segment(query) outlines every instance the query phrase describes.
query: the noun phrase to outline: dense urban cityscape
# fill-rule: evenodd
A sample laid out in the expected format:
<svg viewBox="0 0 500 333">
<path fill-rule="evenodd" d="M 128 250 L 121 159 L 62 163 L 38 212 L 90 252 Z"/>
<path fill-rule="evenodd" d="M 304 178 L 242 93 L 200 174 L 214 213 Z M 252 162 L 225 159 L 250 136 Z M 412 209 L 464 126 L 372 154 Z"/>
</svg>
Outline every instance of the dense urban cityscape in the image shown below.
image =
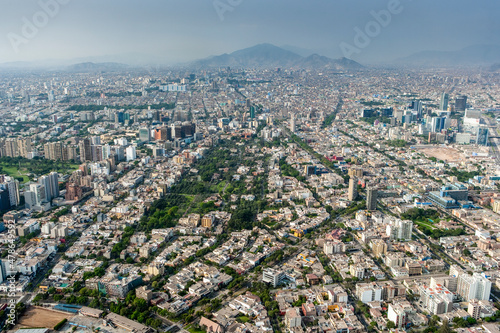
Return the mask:
<svg viewBox="0 0 500 333">
<path fill-rule="evenodd" d="M 5 72 L 0 79 L 0 209 L 3 215 L 1 269 L 2 321 L 6 329 L 34 328 L 38 331 L 167 332 L 452 332 L 498 332 L 500 316 L 500 181 L 499 154 L 500 76 L 497 72 L 478 72 L 470 70 L 380 70 L 343 68 L 303 69 L 297 68 L 245 69 L 226 67 L 199 70 L 133 69 L 66 72 Z"/>
</svg>

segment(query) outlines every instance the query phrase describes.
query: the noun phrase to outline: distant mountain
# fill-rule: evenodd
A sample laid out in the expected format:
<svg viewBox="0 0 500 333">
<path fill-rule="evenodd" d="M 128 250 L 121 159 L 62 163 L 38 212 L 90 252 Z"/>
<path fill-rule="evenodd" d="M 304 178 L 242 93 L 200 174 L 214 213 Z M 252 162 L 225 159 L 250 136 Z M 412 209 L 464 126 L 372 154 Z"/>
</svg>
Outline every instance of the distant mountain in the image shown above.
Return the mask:
<svg viewBox="0 0 500 333">
<path fill-rule="evenodd" d="M 296 46 L 288 45 L 281 45 L 283 46 L 279 46 L 283 49 L 294 53 L 299 55 L 303 57 L 307 57 L 315 53 L 314 51 L 308 49 L 302 48 Z"/>
<path fill-rule="evenodd" d="M 211 57 L 197 61 L 191 64 L 194 67 L 199 68 L 222 67 L 228 66 L 242 68 L 274 68 L 278 67 L 285 68 L 320 69 L 333 69 L 337 70 L 358 69 L 364 67 L 353 61 L 344 58 L 336 60 L 315 54 L 307 57 L 303 57 L 291 51 L 269 44 L 260 44 L 252 47 L 236 51 L 230 54 L 225 54 Z"/>
<path fill-rule="evenodd" d="M 495 72 L 500 71 L 500 63 L 496 63 L 490 66 L 490 71 Z"/>
<path fill-rule="evenodd" d="M 333 59 L 323 56 L 316 54 L 314 54 L 299 60 L 293 67 L 304 69 L 317 69 L 340 70 L 344 70 L 348 69 L 353 70 L 361 69 L 364 67 L 355 61 L 348 59 L 343 57 L 339 59 Z"/>
<path fill-rule="evenodd" d="M 224 54 L 200 60 L 193 63 L 194 67 L 223 67 L 227 66 L 234 67 L 250 67 L 254 68 L 263 67 L 288 67 L 300 60 L 301 56 L 270 44 L 260 44 L 252 47 L 236 51 L 230 54 Z"/>
<path fill-rule="evenodd" d="M 401 58 L 395 61 L 396 64 L 405 65 L 414 65 L 428 67 L 433 67 L 440 66 L 444 67 L 467 66 L 478 66 L 491 65 L 491 64 L 500 62 L 500 46 L 496 45 L 474 45 L 455 51 L 425 51 L 416 53 L 407 57 Z"/>
<path fill-rule="evenodd" d="M 80 63 L 72 65 L 66 67 L 66 71 L 73 72 L 97 72 L 118 71 L 123 70 L 128 68 L 128 65 L 117 63 L 109 62 L 101 63 L 87 62 L 83 62 L 85 63 Z"/>
</svg>

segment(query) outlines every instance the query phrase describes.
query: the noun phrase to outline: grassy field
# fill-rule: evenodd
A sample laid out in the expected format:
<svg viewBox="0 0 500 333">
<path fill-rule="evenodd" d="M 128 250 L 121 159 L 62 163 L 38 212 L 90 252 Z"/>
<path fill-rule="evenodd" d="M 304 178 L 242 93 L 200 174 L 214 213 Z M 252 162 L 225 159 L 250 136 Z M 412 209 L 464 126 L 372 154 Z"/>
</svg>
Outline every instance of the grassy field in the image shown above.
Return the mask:
<svg viewBox="0 0 500 333">
<path fill-rule="evenodd" d="M 20 183 L 25 183 L 33 179 L 28 175 L 30 174 L 24 160 L 18 165 L 14 165 L 4 162 L 0 162 L 0 174 L 6 174 L 12 177 L 18 178 L 22 177 L 22 181 L 19 179 Z M 64 174 L 68 174 L 78 169 L 79 165 L 77 164 L 67 164 L 62 168 L 57 168 L 57 172 Z M 31 163 L 31 160 L 25 160 L 28 161 Z"/>
<path fill-rule="evenodd" d="M 7 164 L 1 164 L 0 162 L 0 166 L 2 171 L 0 172 L 7 174 L 8 176 L 15 177 L 22 177 L 23 179 L 22 183 L 29 182 L 30 178 L 24 174 L 28 173 L 26 168 L 22 168 L 20 169 L 16 167 L 10 166 L 5 165 Z"/>
<path fill-rule="evenodd" d="M 419 219 L 414 223 L 418 226 L 426 227 L 431 229 L 435 229 L 438 228 L 433 225 L 436 224 L 440 222 L 440 219 L 433 220 L 433 222 L 432 222 L 428 219 Z"/>
</svg>

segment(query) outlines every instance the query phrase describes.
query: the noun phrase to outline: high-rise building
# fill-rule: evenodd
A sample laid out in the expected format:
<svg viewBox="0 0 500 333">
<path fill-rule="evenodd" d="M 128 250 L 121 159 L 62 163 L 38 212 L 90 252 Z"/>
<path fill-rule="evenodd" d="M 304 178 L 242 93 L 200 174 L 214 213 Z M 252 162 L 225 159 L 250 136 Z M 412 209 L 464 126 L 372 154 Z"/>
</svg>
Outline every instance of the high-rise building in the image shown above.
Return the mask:
<svg viewBox="0 0 500 333">
<path fill-rule="evenodd" d="M 4 145 L 5 152 L 5 156 L 13 157 L 17 157 L 18 155 L 18 151 L 17 140 L 14 138 L 9 138 L 5 140 Z"/>
<path fill-rule="evenodd" d="M 115 123 L 124 123 L 125 119 L 125 115 L 124 112 L 120 111 L 117 111 L 115 114 Z"/>
<path fill-rule="evenodd" d="M 94 136 L 92 137 L 91 138 L 91 145 L 99 145 L 101 144 L 101 140 L 100 136 Z"/>
<path fill-rule="evenodd" d="M 44 150 L 45 158 L 51 160 L 63 160 L 63 146 L 62 142 L 49 142 L 44 145 Z"/>
<path fill-rule="evenodd" d="M 106 160 L 110 157 L 111 153 L 111 148 L 108 143 L 105 145 L 101 146 L 102 152 L 102 161 Z"/>
<path fill-rule="evenodd" d="M 11 207 L 18 206 L 20 203 L 19 182 L 12 178 L 10 180 L 6 180 L 4 184 L 9 194 L 9 198 L 10 204 Z"/>
<path fill-rule="evenodd" d="M 449 95 L 447 93 L 443 92 L 441 97 L 440 106 L 440 110 L 447 110 L 448 108 L 449 99 Z"/>
<path fill-rule="evenodd" d="M 6 261 L 0 260 L 0 283 L 1 283 L 6 280 L 7 276 Z"/>
<path fill-rule="evenodd" d="M 162 128 L 156 128 L 154 131 L 154 139 L 157 141 L 165 141 L 173 139 L 171 134 L 172 132 L 170 127 L 164 127 Z"/>
<path fill-rule="evenodd" d="M 82 194 L 83 192 L 81 187 L 73 183 L 67 183 L 66 187 L 66 191 L 65 198 L 67 200 L 73 201 L 74 200 L 78 200 L 82 198 Z"/>
<path fill-rule="evenodd" d="M 18 143 L 17 142 L 18 149 L 18 153 L 20 157 L 26 158 L 28 154 L 28 153 L 32 152 L 31 138 L 27 137 L 23 137 L 25 138 L 19 138 L 17 139 Z"/>
<path fill-rule="evenodd" d="M 445 122 L 446 118 L 444 117 L 432 117 L 431 120 L 430 125 L 430 129 L 429 127 L 430 132 L 441 132 L 441 130 L 445 128 Z"/>
<path fill-rule="evenodd" d="M 91 156 L 91 161 L 95 161 L 95 162 L 104 160 L 103 159 L 103 152 L 102 145 L 99 144 L 95 145 L 91 145 L 91 152 L 92 158 Z"/>
<path fill-rule="evenodd" d="M 420 299 L 423 303 L 425 308 L 432 314 L 436 315 L 446 313 L 452 310 L 453 302 L 453 293 L 451 292 L 445 287 L 441 285 L 438 285 L 434 288 L 428 286 L 423 284 L 419 286 Z"/>
<path fill-rule="evenodd" d="M 144 142 L 149 142 L 151 139 L 150 135 L 151 133 L 149 129 L 150 128 L 144 127 L 139 129 L 139 141 Z"/>
<path fill-rule="evenodd" d="M 349 176 L 362 177 L 363 175 L 363 169 L 361 168 L 357 168 L 352 167 L 348 170 L 348 174 Z"/>
<path fill-rule="evenodd" d="M 357 191 L 357 187 L 358 181 L 356 177 L 351 177 L 349 181 L 348 198 L 350 201 L 354 201 L 357 197 L 358 192 Z"/>
<path fill-rule="evenodd" d="M 370 187 L 368 188 L 367 189 L 367 195 L 366 202 L 367 210 L 376 210 L 377 208 L 377 201 L 378 191 L 376 188 Z"/>
<path fill-rule="evenodd" d="M 130 146 L 126 148 L 126 158 L 127 162 L 130 161 L 132 161 L 136 159 L 136 148 L 134 146 Z"/>
<path fill-rule="evenodd" d="M 285 276 L 283 272 L 279 270 L 271 268 L 267 268 L 263 270 L 263 275 L 262 279 L 264 283 L 269 283 L 275 288 L 282 283 L 283 280 Z"/>
<path fill-rule="evenodd" d="M 250 108 L 250 118 L 253 119 L 255 118 L 255 108 L 256 107 L 252 106 Z"/>
<path fill-rule="evenodd" d="M 45 198 L 46 192 L 44 186 L 41 184 L 36 183 L 32 183 L 29 187 L 29 191 L 24 192 L 26 208 L 30 209 L 36 206 L 40 206 L 42 203 L 47 202 L 46 197 Z"/>
<path fill-rule="evenodd" d="M 407 309 L 399 303 L 394 303 L 396 304 L 390 304 L 389 306 L 387 316 L 388 314 L 388 320 L 393 321 L 396 327 L 397 328 L 401 328 L 405 326 L 407 322 Z"/>
<path fill-rule="evenodd" d="M 410 220 L 405 220 L 397 219 L 391 222 L 391 224 L 387 225 L 386 230 L 386 234 L 392 239 L 411 240 L 412 234 L 413 222 Z"/>
<path fill-rule="evenodd" d="M 294 114 L 291 115 L 290 126 L 290 131 L 293 133 L 295 133 L 296 129 L 295 118 Z"/>
<path fill-rule="evenodd" d="M 476 138 L 476 143 L 477 145 L 488 146 L 488 139 L 489 129 L 486 127 L 479 127 L 478 130 Z"/>
<path fill-rule="evenodd" d="M 183 132 L 183 128 L 181 123 L 178 122 L 171 125 L 171 130 L 172 138 L 179 139 L 181 139 L 185 137 L 185 133 Z"/>
<path fill-rule="evenodd" d="M 468 311 L 467 311 L 471 317 L 477 320 L 480 318 L 481 308 L 481 304 L 476 300 L 472 300 L 474 301 L 470 301 L 468 305 Z"/>
<path fill-rule="evenodd" d="M 47 202 L 49 202 L 53 199 L 59 196 L 59 194 L 58 173 L 54 172 L 53 172 L 48 175 L 45 175 L 39 178 L 39 184 L 43 185 L 45 192 L 45 198 Z"/>
<path fill-rule="evenodd" d="M 92 155 L 91 144 L 91 140 L 88 138 L 86 138 L 79 142 L 80 154 L 80 158 L 82 162 L 91 161 L 92 161 Z"/>
<path fill-rule="evenodd" d="M 372 251 L 377 258 L 378 258 L 387 253 L 387 244 L 384 240 L 380 239 L 374 239 L 376 240 L 372 240 Z"/>
<path fill-rule="evenodd" d="M 464 300 L 469 301 L 476 299 L 479 300 L 489 300 L 490 296 L 492 283 L 484 276 L 478 273 L 474 273 L 472 276 L 465 273 L 458 276 L 458 281 L 457 292 Z"/>
<path fill-rule="evenodd" d="M 467 96 L 463 95 L 458 97 L 455 100 L 455 111 L 465 111 L 465 110 L 467 106 Z"/>
<path fill-rule="evenodd" d="M 49 176 L 51 189 L 51 194 L 52 198 L 56 198 L 58 197 L 60 193 L 59 188 L 59 176 L 57 172 L 52 172 L 47 176 Z"/>
</svg>

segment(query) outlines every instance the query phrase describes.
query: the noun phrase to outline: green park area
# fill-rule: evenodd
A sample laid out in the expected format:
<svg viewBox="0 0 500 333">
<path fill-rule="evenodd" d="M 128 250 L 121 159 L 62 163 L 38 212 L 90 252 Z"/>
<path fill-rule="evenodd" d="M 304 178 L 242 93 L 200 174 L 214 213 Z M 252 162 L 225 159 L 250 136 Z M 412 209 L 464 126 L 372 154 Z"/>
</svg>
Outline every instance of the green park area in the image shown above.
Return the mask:
<svg viewBox="0 0 500 333">
<path fill-rule="evenodd" d="M 20 158 L 2 157 L 0 160 L 0 174 L 6 174 L 17 179 L 21 184 L 29 181 L 36 177 L 55 171 L 63 174 L 67 174 L 79 168 L 79 165 L 74 163 L 41 159 L 37 158 L 33 159 Z"/>
<path fill-rule="evenodd" d="M 441 237 L 453 236 L 457 236 L 465 234 L 465 230 L 463 228 L 455 229 L 441 229 L 436 226 L 442 219 L 440 212 L 432 209 L 412 208 L 407 211 L 400 216 L 406 220 L 412 220 L 413 222 L 418 228 L 421 231 L 427 236 L 429 236 L 435 239 L 439 239 Z"/>
</svg>

